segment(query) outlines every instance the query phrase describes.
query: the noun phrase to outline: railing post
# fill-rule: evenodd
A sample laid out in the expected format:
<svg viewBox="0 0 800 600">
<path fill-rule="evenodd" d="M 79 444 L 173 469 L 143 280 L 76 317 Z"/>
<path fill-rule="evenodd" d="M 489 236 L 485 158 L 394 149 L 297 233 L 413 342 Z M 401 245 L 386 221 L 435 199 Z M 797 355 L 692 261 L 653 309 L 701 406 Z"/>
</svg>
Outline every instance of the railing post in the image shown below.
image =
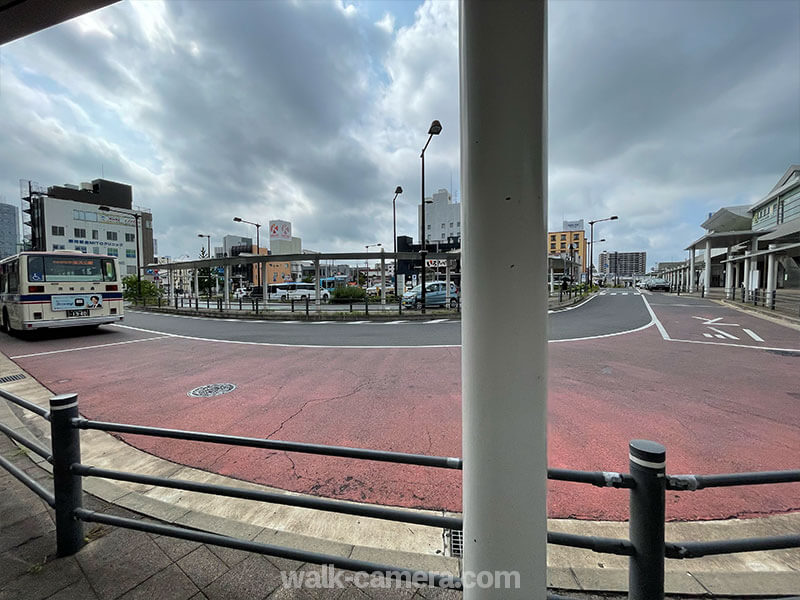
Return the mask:
<svg viewBox="0 0 800 600">
<path fill-rule="evenodd" d="M 305 299 L 305 315 L 308 319 L 309 315 L 309 300 L 310 300 L 309 296 L 306 296 Z"/>
<path fill-rule="evenodd" d="M 57 556 L 62 557 L 75 554 L 84 544 L 83 523 L 74 516 L 74 511 L 82 506 L 82 477 L 71 472 L 71 465 L 80 463 L 80 431 L 72 425 L 72 419 L 79 418 L 77 393 L 57 395 L 50 399 L 50 413 L 52 448 L 53 479 L 55 503 L 56 522 Z"/>
<path fill-rule="evenodd" d="M 292 298 L 290 299 L 291 307 L 291 312 L 293 313 L 295 312 L 294 308 L 294 298 Z"/>
<path fill-rule="evenodd" d="M 665 522 L 665 448 L 660 443 L 644 440 L 632 440 L 629 444 L 629 469 L 636 485 L 630 490 L 630 511 L 629 536 L 634 549 L 629 566 L 629 600 L 664 600 Z"/>
<path fill-rule="evenodd" d="M 368 308 L 369 302 L 369 297 L 366 297 L 365 300 L 365 316 L 368 316 L 369 314 L 369 306 Z"/>
</svg>

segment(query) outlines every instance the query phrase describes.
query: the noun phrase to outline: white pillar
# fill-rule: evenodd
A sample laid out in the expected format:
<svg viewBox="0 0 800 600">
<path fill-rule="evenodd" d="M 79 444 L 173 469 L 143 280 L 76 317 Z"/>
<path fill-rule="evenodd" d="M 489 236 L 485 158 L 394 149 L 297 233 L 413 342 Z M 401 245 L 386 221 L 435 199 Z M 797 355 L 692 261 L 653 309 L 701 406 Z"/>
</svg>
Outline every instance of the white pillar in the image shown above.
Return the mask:
<svg viewBox="0 0 800 600">
<path fill-rule="evenodd" d="M 384 248 L 382 246 L 381 251 L 381 275 L 380 284 L 381 304 L 384 305 L 386 304 L 386 269 L 384 252 Z"/>
<path fill-rule="evenodd" d="M 711 270 L 712 266 L 711 251 L 711 240 L 706 240 L 705 246 L 704 259 L 705 263 L 704 280 L 704 284 L 705 294 L 708 295 L 711 285 Z"/>
<path fill-rule="evenodd" d="M 767 279 L 766 283 L 767 299 L 767 306 L 772 307 L 772 294 L 776 289 L 777 285 L 776 276 L 776 256 L 774 252 L 767 255 Z M 776 248 L 777 244 L 769 244 L 769 249 L 771 250 Z"/>
<path fill-rule="evenodd" d="M 554 270 L 552 266 L 550 266 L 549 271 L 549 284 L 550 294 L 554 294 Z"/>
<path fill-rule="evenodd" d="M 695 291 L 695 248 L 694 246 L 690 249 L 689 278 L 689 292 L 691 293 Z"/>
<path fill-rule="evenodd" d="M 451 282 L 450 261 L 449 258 L 446 262 L 446 271 L 445 275 L 446 293 L 446 305 L 449 309 L 450 304 L 451 290 Z"/>
<path fill-rule="evenodd" d="M 734 294 L 733 263 L 730 261 L 732 257 L 731 246 L 728 246 L 726 255 L 726 259 L 730 262 L 726 262 L 725 273 L 725 297 L 728 299 L 732 299 Z"/>
<path fill-rule="evenodd" d="M 194 271 L 194 288 L 196 297 L 199 298 L 200 293 L 199 292 L 199 274 L 198 276 L 199 269 L 195 268 Z"/>
<path fill-rule="evenodd" d="M 744 263 L 743 278 L 745 293 L 745 300 L 749 299 L 750 293 L 750 279 L 751 259 L 749 255 L 750 253 L 746 251 L 745 256 Z"/>
<path fill-rule="evenodd" d="M 315 277 L 315 303 L 318 308 L 321 303 L 321 298 L 320 296 L 321 292 L 320 269 L 320 264 L 318 257 L 314 259 Z"/>
<path fill-rule="evenodd" d="M 226 264 L 224 267 L 224 287 L 223 285 L 224 293 L 224 305 L 229 308 L 230 304 L 230 265 Z"/>
<path fill-rule="evenodd" d="M 519 589 L 467 588 L 463 600 L 491 600 L 544 599 L 546 595 L 546 510 L 547 454 L 546 450 L 547 304 L 540 282 L 546 278 L 547 192 L 546 2 L 488 2 L 481 0 L 462 0 L 460 6 L 460 83 L 464 317 L 462 323 L 462 377 L 464 573 L 518 571 Z M 510 286 L 502 310 L 497 310 L 496 290 L 484 283 L 498 280 Z M 497 233 L 503 231 L 503 244 L 497 244 Z"/>
</svg>

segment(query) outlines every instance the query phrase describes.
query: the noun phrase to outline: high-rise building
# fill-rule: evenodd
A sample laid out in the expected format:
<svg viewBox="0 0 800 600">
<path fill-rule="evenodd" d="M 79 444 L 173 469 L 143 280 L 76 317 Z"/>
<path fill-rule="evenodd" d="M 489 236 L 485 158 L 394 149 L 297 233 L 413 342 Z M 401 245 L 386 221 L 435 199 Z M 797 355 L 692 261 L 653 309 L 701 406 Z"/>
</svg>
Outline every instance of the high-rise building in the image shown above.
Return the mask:
<svg viewBox="0 0 800 600">
<path fill-rule="evenodd" d="M 31 182 L 23 182 L 23 212 L 29 214 L 29 220 L 23 224 L 30 227 L 31 249 L 43 251 L 62 250 L 77 250 L 85 253 L 114 256 L 119 258 L 120 270 L 123 275 L 136 274 L 137 262 L 143 266 L 154 262 L 154 248 L 152 215 L 149 209 L 132 208 L 132 186 L 102 179 L 95 179 L 91 183 L 85 182 L 78 185 L 51 186 L 45 189 Z"/>
<path fill-rule="evenodd" d="M 610 252 L 604 251 L 600 253 L 598 263 L 598 272 L 601 273 L 618 277 L 634 277 L 646 274 L 646 252 Z"/>
<path fill-rule="evenodd" d="M 18 213 L 17 207 L 9 204 L 0 203 L 0 259 L 18 253 L 19 236 Z"/>
<path fill-rule="evenodd" d="M 430 199 L 426 199 L 425 208 L 425 216 L 426 226 L 425 239 L 429 245 L 446 244 L 460 243 L 461 233 L 461 204 L 453 201 L 452 197 L 449 191 L 445 189 L 439 189 Z M 421 208 L 418 206 L 418 214 L 419 240 L 423 239 L 421 228 Z"/>
</svg>

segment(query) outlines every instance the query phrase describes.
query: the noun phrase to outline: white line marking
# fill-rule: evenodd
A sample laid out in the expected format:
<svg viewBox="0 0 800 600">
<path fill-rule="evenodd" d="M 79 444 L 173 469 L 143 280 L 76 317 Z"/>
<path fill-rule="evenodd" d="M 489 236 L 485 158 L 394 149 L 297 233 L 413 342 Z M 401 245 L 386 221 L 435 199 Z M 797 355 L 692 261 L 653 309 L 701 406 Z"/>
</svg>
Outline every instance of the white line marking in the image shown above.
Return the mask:
<svg viewBox="0 0 800 600">
<path fill-rule="evenodd" d="M 170 333 L 166 333 L 124 325 L 112 325 L 112 326 L 144 332 L 154 333 L 173 338 L 218 343 L 285 348 L 310 348 L 317 349 L 321 348 L 330 349 L 406 349 L 429 348 L 461 348 L 460 344 L 415 345 L 336 345 L 314 344 L 294 344 L 263 342 L 256 342 L 233 340 L 223 340 Z"/>
<path fill-rule="evenodd" d="M 709 326 L 709 330 L 710 329 L 718 334 L 717 337 L 724 337 L 729 339 L 738 340 L 739 338 L 722 330 L 720 330 L 714 327 Z"/>
<path fill-rule="evenodd" d="M 448 319 L 435 319 L 433 320 L 425 321 L 426 324 L 432 324 L 439 323 L 448 322 Z"/>
<path fill-rule="evenodd" d="M 565 308 L 557 309 L 549 309 L 548 314 L 558 313 L 559 312 L 563 312 L 576 309 L 583 306 L 587 303 L 592 300 L 598 296 L 591 296 L 584 301 L 583 301 L 575 305 L 570 306 Z M 605 295 L 601 293 L 597 295 Z"/>
<path fill-rule="evenodd" d="M 669 340 L 671 339 L 668 334 L 664 327 L 650 306 L 650 305 L 645 296 L 641 296 L 642 299 L 647 309 L 651 316 L 652 322 L 655 323 L 664 340 Z"/>
<path fill-rule="evenodd" d="M 327 324 L 334 323 L 334 321 L 316 321 L 309 323 L 315 325 L 323 324 Z"/>
<path fill-rule="evenodd" d="M 713 336 L 712 334 L 708 333 L 703 333 L 704 336 L 708 338 L 712 338 Z"/>
<path fill-rule="evenodd" d="M 8 357 L 12 359 L 24 358 L 47 355 L 70 352 L 80 351 L 107 347 L 134 343 L 141 342 L 151 341 L 170 337 L 170 334 L 163 334 L 159 332 L 154 331 L 149 333 L 159 333 L 161 336 L 155 337 L 118 342 L 73 348 L 35 353 L 14 356 Z M 119 325 L 113 325 L 115 326 L 126 327 Z"/>
<path fill-rule="evenodd" d="M 698 340 L 670 339 L 670 341 L 676 342 L 698 344 L 717 345 L 740 348 L 763 350 L 773 350 L 797 353 L 800 354 L 800 348 L 788 348 L 772 347 L 758 346 L 743 344 L 735 344 L 728 342 L 721 342 Z"/>
<path fill-rule="evenodd" d="M 721 339 L 725 339 L 725 336 L 724 336 L 720 334 L 714 334 L 714 337 Z M 734 339 L 736 339 L 735 337 Z"/>
<path fill-rule="evenodd" d="M 345 324 L 353 325 L 367 323 L 370 321 L 349 321 Z"/>
<path fill-rule="evenodd" d="M 642 326 L 631 330 L 619 332 L 576 338 L 572 338 L 548 340 L 548 343 L 555 343 L 590 340 L 618 336 L 633 333 L 644 330 L 652 326 L 655 323 L 652 321 Z"/>
<path fill-rule="evenodd" d="M 617 294 L 615 291 L 614 293 L 610 293 L 611 296 L 617 295 Z"/>
<path fill-rule="evenodd" d="M 743 331 L 756 341 L 760 342 L 764 342 L 763 338 L 762 338 L 758 335 L 749 329 L 743 327 Z"/>
<path fill-rule="evenodd" d="M 408 321 L 404 320 L 397 320 L 393 321 L 390 321 L 384 322 L 381 324 L 387 325 L 400 324 L 404 323 L 408 323 Z"/>
</svg>

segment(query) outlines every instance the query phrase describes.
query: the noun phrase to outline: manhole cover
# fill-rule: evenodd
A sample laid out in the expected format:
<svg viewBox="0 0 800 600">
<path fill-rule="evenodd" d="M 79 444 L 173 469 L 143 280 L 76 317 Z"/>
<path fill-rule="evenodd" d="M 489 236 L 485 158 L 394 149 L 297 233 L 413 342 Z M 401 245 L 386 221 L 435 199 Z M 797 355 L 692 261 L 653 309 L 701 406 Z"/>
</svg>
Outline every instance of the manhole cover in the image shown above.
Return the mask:
<svg viewBox="0 0 800 600">
<path fill-rule="evenodd" d="M 236 389 L 236 385 L 229 383 L 218 383 L 197 387 L 186 394 L 191 397 L 212 397 L 228 393 Z"/>
</svg>

